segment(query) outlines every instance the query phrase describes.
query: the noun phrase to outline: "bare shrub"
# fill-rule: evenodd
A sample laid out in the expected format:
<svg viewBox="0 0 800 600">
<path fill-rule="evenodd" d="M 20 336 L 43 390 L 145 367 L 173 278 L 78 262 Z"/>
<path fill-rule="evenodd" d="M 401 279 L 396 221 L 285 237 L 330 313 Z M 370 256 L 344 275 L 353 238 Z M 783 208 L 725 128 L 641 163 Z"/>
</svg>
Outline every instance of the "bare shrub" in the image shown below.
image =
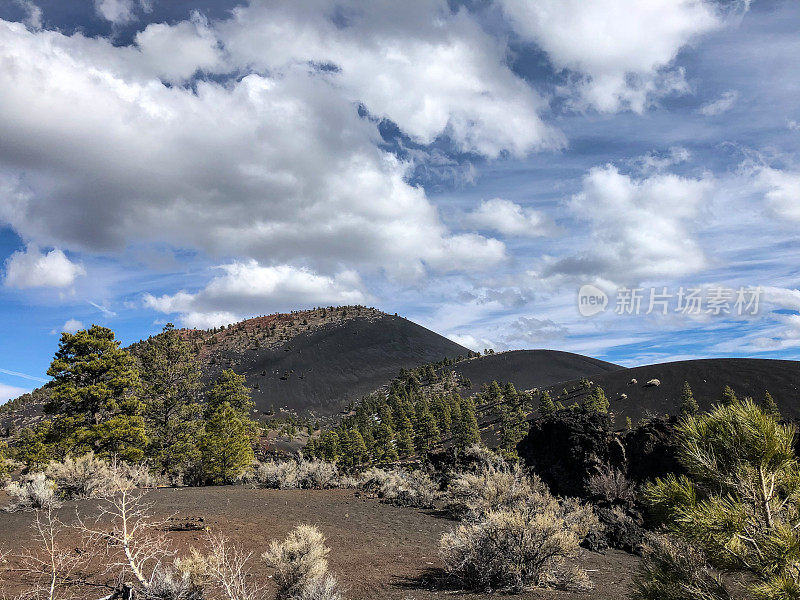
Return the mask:
<svg viewBox="0 0 800 600">
<path fill-rule="evenodd" d="M 186 579 L 196 586 L 208 587 L 227 600 L 260 600 L 266 597 L 263 586 L 251 582 L 250 571 L 250 560 L 253 554 L 244 552 L 239 546 L 232 544 L 224 536 L 208 533 L 209 553 L 203 554 L 193 548 L 189 556 L 176 560 L 176 566 Z"/>
<path fill-rule="evenodd" d="M 163 569 L 157 569 L 153 574 L 147 586 L 139 597 L 143 600 L 202 600 L 204 597 L 204 592 L 202 586 L 193 581 L 190 576 Z"/>
<path fill-rule="evenodd" d="M 306 595 L 315 591 L 320 594 L 327 587 L 323 584 L 328 574 L 327 556 L 329 552 L 323 535 L 316 527 L 308 525 L 299 525 L 281 542 L 273 541 L 269 548 L 262 556 L 266 563 L 276 569 L 274 578 L 278 586 L 277 599 L 283 600 L 315 597 Z M 335 579 L 326 586 L 336 585 Z"/>
<path fill-rule="evenodd" d="M 17 571 L 21 572 L 28 586 L 26 597 L 51 600 L 64 597 L 65 590 L 72 585 L 81 583 L 80 579 L 73 578 L 91 559 L 92 554 L 91 549 L 83 548 L 78 551 L 67 539 L 70 527 L 64 524 L 57 516 L 53 504 L 36 511 L 31 538 L 26 540 L 25 548 L 17 555 Z"/>
<path fill-rule="evenodd" d="M 489 464 L 483 469 L 477 472 L 461 472 L 452 477 L 447 490 L 450 510 L 458 516 L 464 517 L 479 518 L 492 510 L 525 506 L 529 501 L 534 493 L 543 493 L 547 489 L 537 476 L 530 477 L 519 465 L 508 466 L 503 463 L 498 464 Z"/>
<path fill-rule="evenodd" d="M 590 507 L 575 502 L 561 503 L 542 486 L 531 493 L 523 506 L 488 511 L 481 519 L 466 521 L 454 530 L 445 534 L 440 541 L 440 554 L 447 572 L 459 579 L 466 588 L 478 590 L 499 589 L 518 592 L 530 586 L 553 586 L 585 588 L 589 583 L 584 571 L 566 568 L 565 560 L 578 552 L 580 541 L 598 522 Z"/>
<path fill-rule="evenodd" d="M 600 500 L 611 503 L 622 503 L 629 504 L 635 501 L 636 494 L 634 485 L 627 477 L 624 472 L 619 469 L 608 466 L 605 466 L 589 479 L 587 485 L 587 489 L 591 495 Z"/>
<path fill-rule="evenodd" d="M 146 490 L 137 488 L 127 469 L 115 464 L 111 469 L 111 476 L 107 486 L 100 495 L 98 514 L 92 524 L 79 519 L 79 526 L 86 535 L 89 544 L 96 548 L 105 550 L 108 559 L 107 572 L 119 571 L 120 580 L 124 580 L 130 574 L 143 591 L 149 590 L 151 581 L 157 580 L 157 573 L 166 560 L 174 554 L 168 546 L 164 532 L 166 520 L 153 518 L 151 503 L 145 501 Z"/>
<path fill-rule="evenodd" d="M 257 484 L 263 487 L 277 489 L 327 489 L 339 486 L 339 473 L 336 464 L 317 459 L 306 460 L 300 457 L 292 460 L 280 461 L 271 460 L 260 464 L 256 468 L 254 477 Z"/>
<path fill-rule="evenodd" d="M 55 482 L 59 496 L 65 499 L 84 498 L 90 497 L 96 493 L 107 490 L 113 479 L 113 472 L 109 464 L 95 457 L 94 453 L 90 452 L 83 456 L 76 458 L 68 457 L 62 462 L 51 462 L 46 468 L 44 472 L 47 478 Z"/>
<path fill-rule="evenodd" d="M 395 469 L 390 471 L 373 468 L 362 474 L 361 487 L 365 491 L 376 496 L 386 502 L 400 506 L 427 508 L 432 507 L 439 495 L 438 487 L 428 474 L 420 470 L 408 472 Z"/>
<path fill-rule="evenodd" d="M 12 482 L 5 488 L 10 498 L 10 502 L 6 510 L 10 512 L 25 510 L 34 510 L 46 508 L 54 508 L 60 505 L 56 493 L 56 484 L 47 478 L 44 473 L 35 473 L 24 478 L 18 482 Z"/>
</svg>

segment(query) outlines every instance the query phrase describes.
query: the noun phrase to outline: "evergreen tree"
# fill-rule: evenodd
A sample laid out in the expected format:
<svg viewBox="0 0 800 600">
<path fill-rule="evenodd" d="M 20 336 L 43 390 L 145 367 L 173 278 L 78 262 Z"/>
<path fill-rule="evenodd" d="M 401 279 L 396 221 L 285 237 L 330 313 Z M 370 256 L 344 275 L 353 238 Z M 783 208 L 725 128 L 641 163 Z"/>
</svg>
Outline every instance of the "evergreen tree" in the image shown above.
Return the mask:
<svg viewBox="0 0 800 600">
<path fill-rule="evenodd" d="M 729 586 L 731 578 L 724 578 L 713 572 L 739 575 L 731 579 L 747 587 L 746 597 L 755 600 L 800 599 L 800 516 L 796 500 L 800 495 L 800 466 L 794 452 L 795 429 L 781 424 L 748 399 L 741 402 L 717 406 L 708 414 L 688 417 L 678 428 L 679 461 L 689 475 L 656 480 L 646 488 L 645 498 L 669 532 L 668 542 L 658 545 L 647 559 L 636 583 L 635 597 L 642 600 L 661 600 L 665 598 L 707 598 L 711 600 L 734 597 Z"/>
<path fill-rule="evenodd" d="M 465 398 L 462 402 L 460 407 L 461 417 L 460 421 L 459 434 L 456 440 L 456 447 L 463 449 L 473 444 L 481 443 L 480 433 L 475 411 L 475 406 L 472 398 Z"/>
<path fill-rule="evenodd" d="M 680 412 L 680 416 L 685 417 L 697 414 L 699 410 L 698 404 L 693 395 L 690 385 L 687 380 L 684 384 L 681 397 Z"/>
<path fill-rule="evenodd" d="M 777 420 L 782 419 L 781 414 L 776 402 L 770 393 L 766 390 L 762 406 L 763 410 L 772 417 Z"/>
<path fill-rule="evenodd" d="M 604 391 L 600 386 L 595 386 L 591 391 L 584 402 L 583 406 L 586 411 L 594 412 L 607 413 L 610 405 Z"/>
<path fill-rule="evenodd" d="M 440 434 L 435 418 L 428 408 L 426 402 L 420 401 L 416 418 L 414 425 L 415 439 L 415 448 L 418 454 L 423 455 L 427 453 L 436 443 L 439 440 Z"/>
<path fill-rule="evenodd" d="M 45 406 L 45 412 L 54 416 L 51 435 L 58 454 L 82 454 L 91 451 L 104 458 L 116 457 L 126 461 L 137 462 L 143 458 L 147 439 L 142 415 L 143 405 L 139 397 L 139 374 L 133 358 L 121 348 L 110 329 L 94 325 L 87 330 L 62 334 L 58 349 L 47 373 L 53 379 L 50 398 Z"/>
<path fill-rule="evenodd" d="M 250 391 L 247 385 L 245 376 L 236 374 L 233 370 L 227 369 L 222 372 L 209 391 L 206 396 L 205 410 L 207 415 L 212 413 L 222 404 L 226 402 L 236 411 L 240 414 L 249 416 L 250 412 L 254 405 L 251 399 Z"/>
<path fill-rule="evenodd" d="M 375 444 L 374 449 L 374 453 L 377 460 L 388 462 L 397 459 L 397 454 L 394 447 L 394 432 L 388 424 L 381 422 L 375 430 L 374 438 Z M 393 452 L 394 458 L 390 458 Z"/>
<path fill-rule="evenodd" d="M 228 402 L 221 402 L 207 418 L 201 448 L 204 474 L 208 480 L 214 483 L 229 484 L 237 480 L 254 461 L 254 456 L 251 443 L 252 428 L 250 421 Z"/>
<path fill-rule="evenodd" d="M 728 385 L 726 385 L 723 390 L 722 397 L 722 404 L 725 406 L 730 406 L 734 405 L 737 401 L 737 397 L 733 389 Z"/>
<path fill-rule="evenodd" d="M 140 355 L 145 406 L 144 414 L 150 440 L 148 455 L 162 472 L 174 474 L 184 471 L 201 459 L 197 442 L 201 435 L 200 406 L 199 402 L 200 372 L 189 343 L 168 323 L 162 333 L 145 343 Z"/>
<path fill-rule="evenodd" d="M 356 466 L 365 463 L 368 459 L 368 450 L 362 435 L 357 428 L 352 428 L 349 433 L 349 448 L 352 458 L 352 465 Z"/>
<path fill-rule="evenodd" d="M 21 429 L 15 437 L 13 445 L 13 455 L 16 460 L 22 462 L 29 470 L 39 471 L 55 458 L 53 446 L 47 441 L 51 439 L 51 421 L 43 421 L 32 426 Z"/>
<path fill-rule="evenodd" d="M 397 444 L 397 450 L 399 457 L 405 458 L 413 454 L 414 450 L 413 435 L 413 431 L 409 426 L 409 429 L 402 429 L 398 432 L 396 440 Z"/>
<path fill-rule="evenodd" d="M 546 417 L 554 414 L 556 410 L 555 405 L 548 391 L 543 391 L 540 395 L 539 400 L 539 404 L 538 408 L 541 415 Z"/>
<path fill-rule="evenodd" d="M 6 442 L 0 441 L 0 483 L 4 482 L 10 474 L 11 470 L 11 463 L 9 453 L 8 446 Z"/>
</svg>

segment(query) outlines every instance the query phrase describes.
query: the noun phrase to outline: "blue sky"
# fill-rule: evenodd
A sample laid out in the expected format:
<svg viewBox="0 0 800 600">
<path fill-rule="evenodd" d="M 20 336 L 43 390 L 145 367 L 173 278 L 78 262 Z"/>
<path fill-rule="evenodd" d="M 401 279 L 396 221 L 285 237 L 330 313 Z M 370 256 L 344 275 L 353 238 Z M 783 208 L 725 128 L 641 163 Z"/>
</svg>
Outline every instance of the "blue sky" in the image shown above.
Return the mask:
<svg viewBox="0 0 800 600">
<path fill-rule="evenodd" d="M 477 2 L 316 0 L 247 2 L 138 0 L 0 0 L 0 319 L 0 400 L 40 384 L 61 332 L 99 323 L 113 328 L 126 344 L 156 332 L 168 321 L 188 327 L 209 327 L 260 314 L 331 304 L 361 303 L 406 316 L 475 349 L 561 348 L 631 365 L 692 357 L 743 356 L 797 359 L 800 354 L 800 167 L 797 152 L 800 147 L 800 4 L 791 1 L 699 0 L 497 0 Z M 760 289 L 758 311 L 686 314 L 675 306 L 679 289 L 700 289 L 706 300 L 715 289 Z M 578 312 L 578 289 L 590 283 L 609 297 L 607 310 L 587 318 Z M 637 314 L 617 314 L 619 288 L 642 290 L 646 309 Z M 646 310 L 650 292 L 665 289 L 672 297 L 667 313 Z"/>
</svg>

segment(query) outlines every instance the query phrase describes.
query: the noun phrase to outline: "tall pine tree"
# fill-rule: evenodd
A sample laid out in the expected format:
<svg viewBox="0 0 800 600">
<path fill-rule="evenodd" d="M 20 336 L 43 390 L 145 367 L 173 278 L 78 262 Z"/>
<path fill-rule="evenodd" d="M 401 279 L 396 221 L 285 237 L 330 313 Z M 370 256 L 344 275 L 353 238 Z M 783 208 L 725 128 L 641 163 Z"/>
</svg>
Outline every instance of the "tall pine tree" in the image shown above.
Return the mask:
<svg viewBox="0 0 800 600">
<path fill-rule="evenodd" d="M 140 390 L 139 373 L 132 355 L 120 348 L 112 330 L 94 325 L 87 330 L 62 334 L 58 348 L 47 374 L 53 378 L 50 398 L 45 406 L 45 412 L 53 417 L 51 436 L 58 455 L 80 455 L 90 451 L 104 458 L 116 457 L 123 460 L 136 462 L 143 458 L 147 441 Z"/>
</svg>

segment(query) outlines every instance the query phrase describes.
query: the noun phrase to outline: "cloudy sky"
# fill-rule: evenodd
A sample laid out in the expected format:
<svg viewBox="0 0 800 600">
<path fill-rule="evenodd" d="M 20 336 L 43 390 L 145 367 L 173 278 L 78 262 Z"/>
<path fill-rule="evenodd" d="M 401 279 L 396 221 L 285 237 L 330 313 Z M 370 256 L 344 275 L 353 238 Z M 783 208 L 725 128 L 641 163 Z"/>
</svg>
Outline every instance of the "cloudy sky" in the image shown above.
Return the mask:
<svg viewBox="0 0 800 600">
<path fill-rule="evenodd" d="M 575 351 L 629 365 L 690 357 L 741 356 L 800 359 L 800 35 L 800 4 L 792 0 L 370 0 L 0 0 L 0 319 L 0 400 L 40 384 L 60 333 L 97 323 L 113 328 L 126 343 L 158 331 L 168 320 L 187 327 L 211 327 L 259 314 L 330 304 L 366 304 L 410 318 L 477 350 L 546 347 Z M 701 290 L 706 297 L 722 289 L 760 289 L 758 310 L 737 311 L 734 296 L 726 310 L 680 311 L 679 290 Z M 609 297 L 607 309 L 589 318 L 578 313 L 578 289 L 592 283 Z M 641 311 L 623 310 L 626 290 L 641 290 Z M 650 305 L 653 288 L 671 301 L 663 311 Z"/>
</svg>

